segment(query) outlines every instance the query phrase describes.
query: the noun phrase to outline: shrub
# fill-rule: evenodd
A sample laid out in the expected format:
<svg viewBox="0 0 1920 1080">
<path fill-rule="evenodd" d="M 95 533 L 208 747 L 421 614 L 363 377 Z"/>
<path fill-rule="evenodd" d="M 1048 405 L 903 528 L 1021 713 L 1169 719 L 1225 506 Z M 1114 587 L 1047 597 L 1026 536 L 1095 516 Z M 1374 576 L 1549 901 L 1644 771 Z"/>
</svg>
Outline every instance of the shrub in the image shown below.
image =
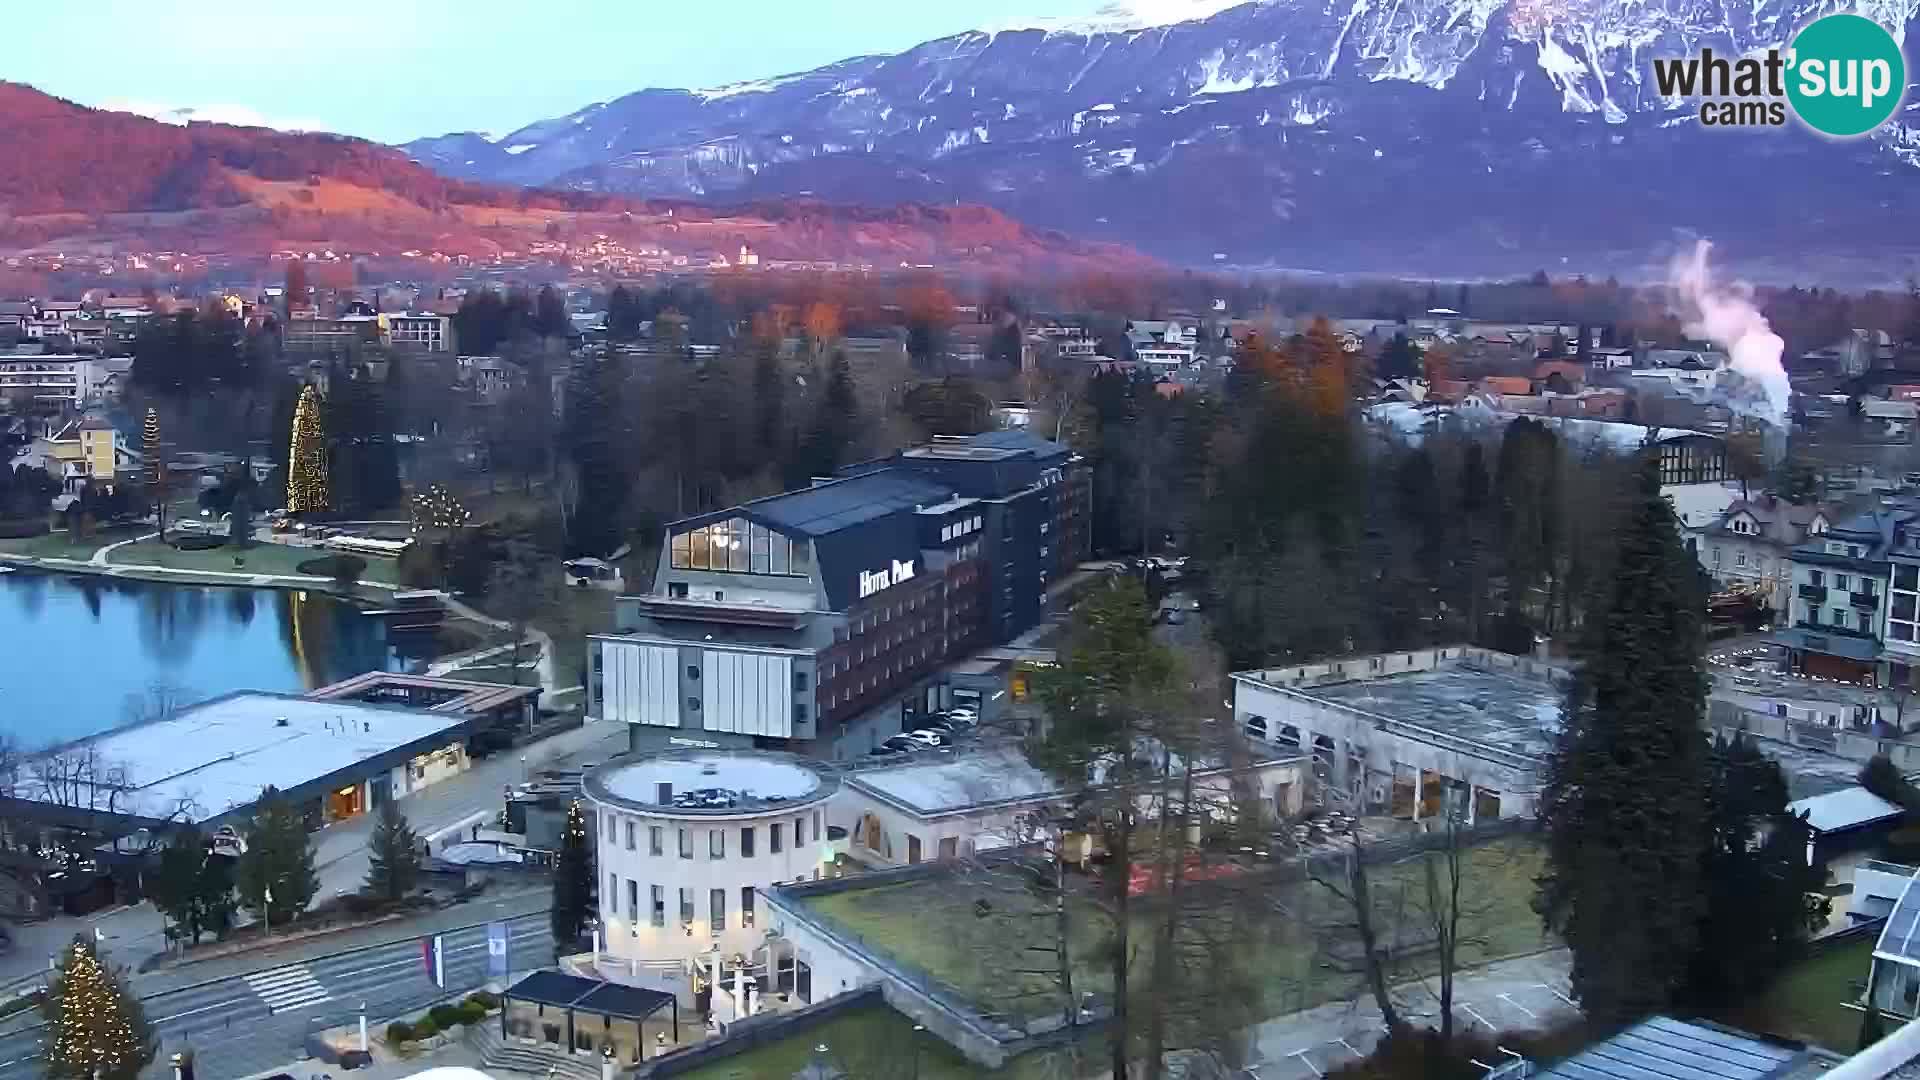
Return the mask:
<svg viewBox="0 0 1920 1080">
<path fill-rule="evenodd" d="M 476 1002 L 469 1000 L 460 1006 L 459 1010 L 461 1014 L 462 1022 L 467 1025 L 472 1025 L 484 1022 L 488 1012 L 487 1007 Z"/>
<path fill-rule="evenodd" d="M 415 1038 L 415 1030 L 413 1025 L 405 1021 L 394 1021 L 386 1027 L 386 1038 L 389 1044 L 397 1045 Z"/>
<path fill-rule="evenodd" d="M 298 572 L 306 575 L 328 577 L 341 581 L 351 582 L 357 580 L 367 567 L 365 560 L 353 555 L 332 555 L 304 561 L 297 565 Z"/>
<path fill-rule="evenodd" d="M 412 1024 L 412 1038 L 416 1040 L 424 1040 L 429 1039 L 440 1033 L 440 1027 L 430 1015 Z"/>
<path fill-rule="evenodd" d="M 465 1022 L 465 1016 L 460 1007 L 448 1004 L 434 1005 L 429 1011 L 429 1018 L 441 1029 L 449 1029 Z"/>
<path fill-rule="evenodd" d="M 479 1004 L 483 1010 L 490 1010 L 499 1007 L 499 997 L 485 990 L 471 993 L 466 1000 L 471 1003 Z"/>
<path fill-rule="evenodd" d="M 226 537 L 207 535 L 186 535 L 177 537 L 169 541 L 170 545 L 177 550 L 186 551 L 210 550 L 226 546 Z"/>
</svg>

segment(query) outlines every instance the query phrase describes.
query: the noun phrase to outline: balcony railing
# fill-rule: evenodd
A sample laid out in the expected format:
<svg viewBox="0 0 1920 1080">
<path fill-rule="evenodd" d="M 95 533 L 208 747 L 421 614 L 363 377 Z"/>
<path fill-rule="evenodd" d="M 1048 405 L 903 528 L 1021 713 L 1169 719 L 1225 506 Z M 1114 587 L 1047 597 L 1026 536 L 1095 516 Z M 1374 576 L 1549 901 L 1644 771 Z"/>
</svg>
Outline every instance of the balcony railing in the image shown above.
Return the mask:
<svg viewBox="0 0 1920 1080">
<path fill-rule="evenodd" d="M 1826 598 L 1827 590 L 1824 586 L 1803 585 L 1797 587 L 1797 594 L 1800 598 L 1815 601 L 1822 601 Z"/>
<path fill-rule="evenodd" d="M 1870 592 L 1853 592 L 1850 597 L 1851 605 L 1856 608 L 1868 610 L 1876 610 L 1878 606 L 1878 595 Z"/>
</svg>

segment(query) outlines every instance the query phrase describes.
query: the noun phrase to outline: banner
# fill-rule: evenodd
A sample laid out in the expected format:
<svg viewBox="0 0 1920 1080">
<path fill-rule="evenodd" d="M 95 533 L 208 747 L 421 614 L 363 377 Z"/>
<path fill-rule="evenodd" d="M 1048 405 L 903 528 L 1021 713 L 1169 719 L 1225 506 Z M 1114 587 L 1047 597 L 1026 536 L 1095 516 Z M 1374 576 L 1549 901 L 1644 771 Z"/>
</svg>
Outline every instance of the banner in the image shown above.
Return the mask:
<svg viewBox="0 0 1920 1080">
<path fill-rule="evenodd" d="M 422 940 L 422 957 L 426 975 L 435 986 L 444 989 L 446 985 L 445 973 L 443 936 L 437 934 Z"/>
<path fill-rule="evenodd" d="M 509 936 L 507 923 L 495 921 L 487 924 L 488 978 L 505 979 L 509 974 Z"/>
</svg>

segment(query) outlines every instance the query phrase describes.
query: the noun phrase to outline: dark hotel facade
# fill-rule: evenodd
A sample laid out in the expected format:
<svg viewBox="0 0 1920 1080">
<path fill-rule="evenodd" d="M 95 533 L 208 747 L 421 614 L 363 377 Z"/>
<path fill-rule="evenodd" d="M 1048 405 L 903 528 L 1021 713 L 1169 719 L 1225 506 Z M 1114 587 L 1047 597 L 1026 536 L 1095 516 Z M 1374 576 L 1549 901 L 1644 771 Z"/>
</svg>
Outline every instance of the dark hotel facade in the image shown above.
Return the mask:
<svg viewBox="0 0 1920 1080">
<path fill-rule="evenodd" d="M 862 755 L 922 712 L 946 704 L 939 676 L 944 665 L 1014 638 L 1040 621 L 1048 588 L 1088 556 L 1089 470 L 1068 448 L 1019 430 L 947 439 L 846 468 L 828 481 L 668 524 L 652 592 L 617 599 L 615 632 L 589 638 L 588 715 L 629 724 L 633 748 L 761 746 L 839 759 Z"/>
</svg>

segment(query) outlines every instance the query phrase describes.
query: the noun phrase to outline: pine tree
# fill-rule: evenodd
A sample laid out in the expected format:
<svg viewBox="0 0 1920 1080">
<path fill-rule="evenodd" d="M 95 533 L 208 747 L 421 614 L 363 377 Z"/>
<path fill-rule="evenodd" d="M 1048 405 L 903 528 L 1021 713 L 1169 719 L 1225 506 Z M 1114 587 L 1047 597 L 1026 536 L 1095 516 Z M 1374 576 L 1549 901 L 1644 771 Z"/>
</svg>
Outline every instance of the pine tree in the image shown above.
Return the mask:
<svg viewBox="0 0 1920 1080">
<path fill-rule="evenodd" d="M 393 799 L 389 799 L 381 805 L 376 826 L 369 845 L 370 857 L 365 889 L 368 894 L 385 901 L 396 901 L 404 897 L 416 884 L 420 868 L 419 839 Z"/>
<path fill-rule="evenodd" d="M 142 439 L 142 451 L 145 459 L 142 468 L 142 478 L 147 487 L 149 496 L 152 500 L 160 531 L 164 537 L 166 526 L 166 511 L 164 485 L 164 472 L 159 419 L 155 408 L 149 407 L 143 420 Z"/>
<path fill-rule="evenodd" d="M 157 1047 L 138 1001 L 97 954 L 92 943 L 77 935 L 69 948 L 62 953 L 41 1005 L 46 1024 L 42 1050 L 47 1076 L 69 1080 L 133 1080 L 154 1057 Z"/>
<path fill-rule="evenodd" d="M 551 931 L 557 946 L 566 947 L 577 941 L 581 929 L 592 909 L 595 877 L 585 818 L 580 801 L 574 800 L 569 804 L 553 879 L 553 896 L 550 914 Z"/>
<path fill-rule="evenodd" d="M 322 418 L 322 402 L 315 388 L 309 384 L 302 391 L 295 411 L 289 450 L 287 509 L 295 513 L 326 510 L 329 504 L 326 441 Z"/>
<path fill-rule="evenodd" d="M 238 872 L 240 894 L 245 905 L 274 924 L 284 924 L 305 910 L 318 887 L 305 821 L 300 813 L 274 788 L 265 789 L 246 834 L 246 852 L 240 857 Z"/>
<path fill-rule="evenodd" d="M 148 881 L 148 892 L 156 908 L 176 923 L 171 933 L 197 944 L 204 933 L 224 934 L 230 926 L 236 905 L 233 895 L 231 858 L 210 853 L 204 838 L 197 831 L 189 830 L 161 853 L 158 870 Z"/>
<path fill-rule="evenodd" d="M 1623 1023 L 1668 1006 L 1687 979 L 1707 907 L 1701 857 L 1710 839 L 1707 799 L 1711 784 L 1709 749 L 1701 724 L 1706 689 L 1701 657 L 1703 600 L 1699 595 L 1693 559 L 1680 543 L 1672 507 L 1661 494 L 1656 459 L 1643 459 L 1623 529 L 1608 610 L 1590 619 L 1579 670 L 1568 693 L 1565 721 L 1548 767 L 1539 810 L 1547 835 L 1547 863 L 1535 905 L 1572 950 L 1572 985 L 1587 1015 L 1603 1026 Z"/>
</svg>

